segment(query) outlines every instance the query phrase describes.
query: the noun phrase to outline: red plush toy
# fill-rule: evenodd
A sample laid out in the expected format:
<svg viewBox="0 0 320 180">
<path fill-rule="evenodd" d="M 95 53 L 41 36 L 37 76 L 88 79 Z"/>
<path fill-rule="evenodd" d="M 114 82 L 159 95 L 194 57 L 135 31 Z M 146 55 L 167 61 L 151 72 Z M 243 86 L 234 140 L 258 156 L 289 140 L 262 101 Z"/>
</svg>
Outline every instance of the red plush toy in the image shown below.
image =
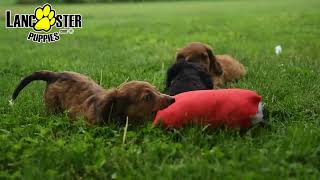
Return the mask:
<svg viewBox="0 0 320 180">
<path fill-rule="evenodd" d="M 262 110 L 263 110 L 262 99 L 256 92 L 248 90 L 238 89 L 225 89 L 221 90 L 201 90 L 182 93 L 175 96 L 175 102 L 167 108 L 162 110 L 158 111 L 154 120 L 153 124 L 156 125 L 161 122 L 164 127 L 168 127 L 179 128 L 187 124 L 193 124 L 210 125 L 210 127 L 216 127 L 222 125 L 231 128 L 248 128 L 252 125 L 260 122 L 264 122 Z"/>
</svg>

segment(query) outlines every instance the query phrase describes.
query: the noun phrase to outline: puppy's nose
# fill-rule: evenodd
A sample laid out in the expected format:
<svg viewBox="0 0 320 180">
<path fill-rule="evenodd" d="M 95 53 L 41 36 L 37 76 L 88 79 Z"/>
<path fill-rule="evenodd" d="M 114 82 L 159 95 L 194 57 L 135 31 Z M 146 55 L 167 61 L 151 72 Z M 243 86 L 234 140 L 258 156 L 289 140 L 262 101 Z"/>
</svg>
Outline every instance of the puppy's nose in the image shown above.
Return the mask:
<svg viewBox="0 0 320 180">
<path fill-rule="evenodd" d="M 168 101 L 169 104 L 173 104 L 175 102 L 175 98 L 171 97 L 169 97 L 167 101 Z"/>
</svg>

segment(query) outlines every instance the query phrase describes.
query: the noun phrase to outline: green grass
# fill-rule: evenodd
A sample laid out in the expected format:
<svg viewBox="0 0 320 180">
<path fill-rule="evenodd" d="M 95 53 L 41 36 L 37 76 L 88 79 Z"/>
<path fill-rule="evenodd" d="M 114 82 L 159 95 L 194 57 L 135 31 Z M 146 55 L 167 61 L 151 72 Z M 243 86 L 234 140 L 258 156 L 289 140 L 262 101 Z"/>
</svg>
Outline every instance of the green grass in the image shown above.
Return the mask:
<svg viewBox="0 0 320 180">
<path fill-rule="evenodd" d="M 38 44 L 25 40 L 29 29 L 4 29 L 4 13 L 0 13 L 0 75 L 0 179 L 12 178 L 35 179 L 107 178 L 128 179 L 286 179 L 319 179 L 320 175 L 320 40 L 320 0 L 287 0 L 277 1 L 229 0 L 227 1 L 147 3 L 129 4 L 61 5 L 53 6 L 58 13 L 81 13 L 84 18 L 83 28 L 75 30 L 74 35 L 62 35 L 60 42 L 49 44 Z M 102 85 L 106 88 L 114 87 L 127 80 L 147 80 L 163 90 L 164 86 L 165 70 L 174 60 L 175 50 L 191 41 L 200 41 L 212 45 L 216 54 L 228 53 L 240 60 L 248 69 L 247 77 L 229 87 L 254 89 L 262 95 L 270 114 L 270 127 L 266 129 L 254 128 L 241 138 L 236 130 L 219 129 L 202 131 L 200 127 L 188 127 L 175 131 L 170 131 L 151 127 L 151 122 L 138 126 L 129 125 L 126 144 L 122 145 L 123 128 L 112 125 L 100 126 L 90 126 L 80 120 L 75 123 L 70 123 L 65 115 L 47 115 L 43 105 L 42 95 L 46 85 L 42 82 L 34 82 L 23 91 L 12 108 L 8 104 L 11 94 L 20 79 L 34 71 L 44 69 L 59 71 L 69 70 L 87 74 L 98 82 L 102 71 Z M 10 9 L 15 13 L 32 13 L 35 7 L 31 5 L 25 6 L 9 6 L 1 5 L 0 10 Z M 274 55 L 274 47 L 279 44 L 283 46 L 283 53 L 279 56 Z"/>
</svg>

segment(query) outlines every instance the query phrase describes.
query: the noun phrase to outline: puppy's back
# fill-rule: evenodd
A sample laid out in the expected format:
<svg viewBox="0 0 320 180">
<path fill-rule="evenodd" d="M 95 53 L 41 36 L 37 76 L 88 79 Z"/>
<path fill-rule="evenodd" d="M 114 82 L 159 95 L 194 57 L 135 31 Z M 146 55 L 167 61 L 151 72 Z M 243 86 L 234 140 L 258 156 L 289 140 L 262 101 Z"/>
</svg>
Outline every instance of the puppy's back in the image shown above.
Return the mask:
<svg viewBox="0 0 320 180">
<path fill-rule="evenodd" d="M 84 103 L 87 103 L 87 99 L 92 96 L 96 97 L 92 99 L 98 99 L 104 95 L 106 91 L 100 86 L 90 78 L 86 76 L 79 73 L 73 72 L 63 72 L 58 74 L 60 75 L 55 82 L 48 85 L 46 91 L 46 97 L 59 97 L 61 105 L 67 109 L 73 108 L 72 107 L 84 105 Z"/>
<path fill-rule="evenodd" d="M 183 61 L 184 62 L 177 63 L 170 67 L 167 72 L 166 93 L 170 95 L 175 95 L 184 92 L 196 90 L 213 89 L 213 84 L 211 78 L 211 76 L 206 71 L 202 65 L 194 63 Z"/>
</svg>

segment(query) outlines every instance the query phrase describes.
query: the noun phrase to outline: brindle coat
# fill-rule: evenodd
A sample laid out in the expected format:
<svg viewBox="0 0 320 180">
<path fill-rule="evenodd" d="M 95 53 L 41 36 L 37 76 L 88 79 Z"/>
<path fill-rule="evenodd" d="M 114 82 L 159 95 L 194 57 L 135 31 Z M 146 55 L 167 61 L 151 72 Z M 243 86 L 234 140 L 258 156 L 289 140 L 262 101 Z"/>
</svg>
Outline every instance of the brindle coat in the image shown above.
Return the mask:
<svg viewBox="0 0 320 180">
<path fill-rule="evenodd" d="M 132 119 L 142 118 L 147 115 L 167 107 L 174 102 L 174 98 L 170 96 L 161 93 L 153 86 L 147 82 L 141 81 L 132 81 L 122 84 L 120 87 L 106 90 L 86 76 L 73 72 L 64 72 L 60 73 L 48 71 L 38 71 L 24 78 L 17 87 L 12 95 L 12 99 L 15 100 L 21 90 L 32 81 L 37 80 L 42 80 L 47 82 L 47 86 L 44 95 L 46 108 L 50 111 L 55 113 L 59 113 L 67 110 L 70 118 L 74 119 L 79 116 L 84 116 L 92 124 L 105 122 L 113 118 L 124 118 L 127 116 Z"/>
</svg>

